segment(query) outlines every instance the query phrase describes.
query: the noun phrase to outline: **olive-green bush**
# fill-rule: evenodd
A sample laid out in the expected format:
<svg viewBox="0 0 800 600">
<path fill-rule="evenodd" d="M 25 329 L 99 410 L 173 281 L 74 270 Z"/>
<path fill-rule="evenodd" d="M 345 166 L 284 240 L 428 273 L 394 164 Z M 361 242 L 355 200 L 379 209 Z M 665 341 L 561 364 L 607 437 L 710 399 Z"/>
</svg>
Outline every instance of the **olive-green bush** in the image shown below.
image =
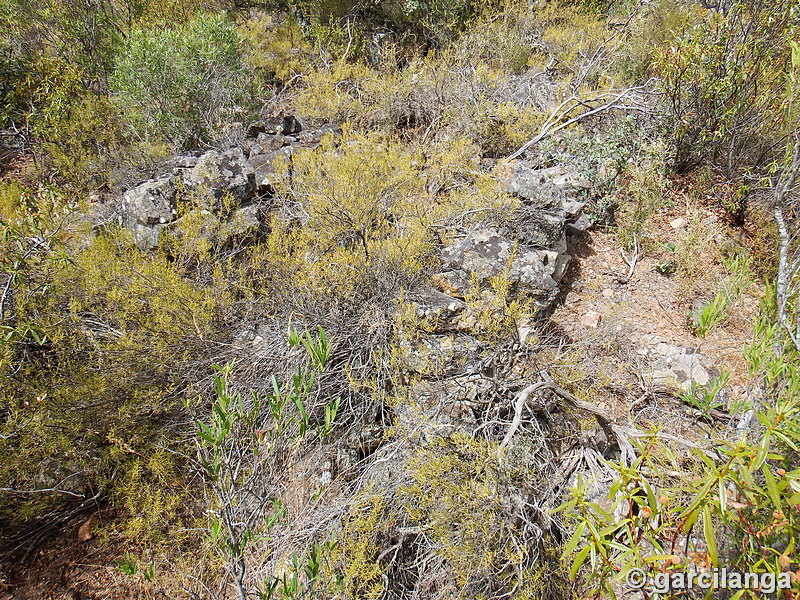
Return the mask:
<svg viewBox="0 0 800 600">
<path fill-rule="evenodd" d="M 223 14 L 200 14 L 184 25 L 174 28 L 142 28 L 131 31 L 115 60 L 115 70 L 110 82 L 112 96 L 125 114 L 136 136 L 146 139 L 167 139 L 178 148 L 212 140 L 222 134 L 225 125 L 237 117 L 244 117 L 242 105 L 247 99 L 247 78 L 242 65 L 239 36 L 232 22 Z"/>
</svg>

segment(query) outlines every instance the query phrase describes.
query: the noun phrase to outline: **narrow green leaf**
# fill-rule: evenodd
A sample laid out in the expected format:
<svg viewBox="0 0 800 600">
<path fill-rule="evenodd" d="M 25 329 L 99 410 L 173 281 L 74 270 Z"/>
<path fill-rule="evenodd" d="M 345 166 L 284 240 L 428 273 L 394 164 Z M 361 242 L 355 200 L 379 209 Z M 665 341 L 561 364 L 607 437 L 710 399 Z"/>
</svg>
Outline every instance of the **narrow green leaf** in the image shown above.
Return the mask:
<svg viewBox="0 0 800 600">
<path fill-rule="evenodd" d="M 707 501 L 709 492 L 712 486 L 715 482 L 715 478 L 709 478 L 700 489 L 689 506 L 684 513 L 684 516 L 689 516 L 696 512 L 699 507 L 705 502 Z"/>
<path fill-rule="evenodd" d="M 738 471 L 739 476 L 747 485 L 751 489 L 757 489 L 757 487 L 752 476 L 752 472 L 746 466 L 742 466 Z"/>
<path fill-rule="evenodd" d="M 609 536 L 616 532 L 622 528 L 630 522 L 630 519 L 627 518 L 620 521 L 611 524 L 599 531 L 599 535 L 604 538 Z"/>
<path fill-rule="evenodd" d="M 765 479 L 767 490 L 775 510 L 780 509 L 781 505 L 780 495 L 778 490 L 777 483 L 771 471 L 770 466 L 765 464 L 761 469 Z"/>
<path fill-rule="evenodd" d="M 718 562 L 718 554 L 716 541 L 710 507 L 707 504 L 703 509 L 703 529 L 710 559 L 713 566 L 717 566 Z"/>
<path fill-rule="evenodd" d="M 584 563 L 588 554 L 593 546 L 587 545 L 579 552 L 573 561 L 570 571 L 569 576 L 571 580 L 574 580 L 576 576 L 578 571 Z"/>
<path fill-rule="evenodd" d="M 562 558 L 565 558 L 572 554 L 581 540 L 586 529 L 585 523 L 579 523 L 570 539 L 566 545 L 562 554 Z"/>
</svg>

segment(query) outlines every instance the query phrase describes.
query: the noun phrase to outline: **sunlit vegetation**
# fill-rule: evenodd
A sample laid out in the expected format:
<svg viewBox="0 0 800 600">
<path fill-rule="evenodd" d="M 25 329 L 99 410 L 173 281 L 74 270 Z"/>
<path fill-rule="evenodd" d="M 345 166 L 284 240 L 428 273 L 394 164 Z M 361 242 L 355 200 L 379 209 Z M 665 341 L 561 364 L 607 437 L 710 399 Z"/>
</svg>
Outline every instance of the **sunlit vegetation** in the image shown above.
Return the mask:
<svg viewBox="0 0 800 600">
<path fill-rule="evenodd" d="M 616 594 L 632 567 L 652 575 L 722 565 L 778 574 L 798 568 L 800 289 L 797 202 L 800 179 L 800 8 L 795 0 L 710 2 L 408 0 L 403 2 L 309 1 L 0 0 L 0 525 L 10 541 L 0 548 L 0 582 L 31 554 L 89 522 L 92 541 L 107 550 L 121 596 L 273 599 L 564 599 Z M 581 360 L 581 343 L 546 323 L 549 315 L 510 275 L 517 255 L 548 251 L 524 248 L 532 214 L 561 217 L 571 201 L 583 210 L 552 245 L 583 244 L 573 260 L 589 255 L 589 226 L 610 236 L 631 272 L 614 283 L 633 288 L 638 259 L 666 256 L 654 269 L 676 290 L 685 309 L 669 322 L 700 345 L 733 321 L 737 301 L 765 292 L 742 355 L 748 366 L 732 400 L 729 370 L 669 394 L 651 382 L 642 391 Z M 211 206 L 203 189 L 175 183 L 174 216 L 151 249 L 138 246 L 117 212 L 121 194 L 149 178 L 188 170 L 202 151 L 235 148 L 246 158 L 260 138 L 245 133 L 256 119 L 292 114 L 304 127 L 280 136 L 268 186 L 260 180 L 243 207 L 227 192 Z M 487 278 L 464 272 L 466 290 L 433 289 L 445 249 L 478 228 L 514 238 L 508 261 Z M 531 200 L 502 190 L 514 151 L 534 170 L 565 166 L 587 183 L 569 202 L 535 181 Z M 634 430 L 628 413 L 643 400 L 656 408 L 682 402 L 697 413 L 693 439 Z M 627 361 L 627 350 L 601 328 L 590 343 Z M 679 209 L 691 217 L 664 243 L 665 214 Z M 240 230 L 232 220 L 240 208 L 253 209 L 250 228 Z M 450 305 L 426 315 L 420 308 L 431 295 Z M 571 292 L 578 266 L 560 287 L 559 303 Z M 623 398 L 614 415 L 597 405 Z M 737 239 L 721 239 L 720 220 Z"/>
</svg>

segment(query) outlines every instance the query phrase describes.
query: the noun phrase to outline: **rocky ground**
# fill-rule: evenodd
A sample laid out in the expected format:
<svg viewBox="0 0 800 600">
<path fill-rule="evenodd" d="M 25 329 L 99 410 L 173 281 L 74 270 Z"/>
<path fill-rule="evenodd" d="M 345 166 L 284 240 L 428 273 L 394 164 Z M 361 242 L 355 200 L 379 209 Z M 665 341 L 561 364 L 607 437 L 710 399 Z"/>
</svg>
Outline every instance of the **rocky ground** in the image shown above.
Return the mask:
<svg viewBox="0 0 800 600">
<path fill-rule="evenodd" d="M 732 305 L 725 320 L 702 339 L 693 334 L 687 319 L 697 300 L 706 299 L 724 273 L 712 248 L 730 242 L 733 229 L 725 225 L 725 216 L 712 209 L 681 210 L 679 193 L 652 218 L 646 244 L 624 252 L 613 229 L 593 226 L 586 208 L 593 186 L 566 165 L 541 170 L 518 160 L 500 167 L 497 176 L 501 189 L 516 196 L 522 204 L 515 221 L 503 227 L 460 230 L 441 251 L 442 271 L 432 276 L 430 288 L 416 291 L 409 301 L 417 331 L 406 340 L 406 368 L 424 381 L 411 390 L 417 409 L 396 408 L 396 425 L 410 436 L 419 430 L 420 414 L 440 433 L 493 425 L 501 437 L 509 417 L 508 399 L 545 371 L 562 390 L 581 390 L 581 398 L 620 425 L 657 426 L 687 438 L 704 435 L 706 428 L 730 428 L 735 420 L 728 413 L 747 392 L 742 347 L 750 337 L 760 290 L 748 289 Z M 242 146 L 178 156 L 171 170 L 126 192 L 117 202 L 98 204 L 93 219 L 97 230 L 115 221 L 130 229 L 141 249 L 154 249 L 164 228 L 181 228 L 178 198 L 189 193 L 209 211 L 223 214 L 238 236 L 259 230 L 273 206 L 272 189 L 277 159 L 289 161 L 296 148 L 314 148 L 325 133 L 338 134 L 335 127 L 306 130 L 291 116 L 252 123 Z M 92 537 L 84 515 L 76 520 L 18 574 L 14 594 L 0 595 L 1 600 L 43 598 L 116 599 L 127 584 L 113 561 L 127 550 Z M 518 344 L 487 354 L 480 314 L 484 307 L 472 286 L 489 282 L 501 276 L 530 300 L 545 323 L 516 322 Z M 402 468 L 402 445 L 383 446 L 385 430 L 358 431 L 346 445 L 353 457 L 332 457 L 322 478 L 367 462 L 365 479 L 387 487 Z M 693 384 L 706 386 L 726 370 L 730 378 L 715 414 L 700 414 L 678 397 Z M 674 259 L 672 249 L 696 233 L 694 252 L 702 274 L 690 277 L 680 269 L 663 267 Z M 94 518 L 101 521 L 113 517 L 100 511 Z M 549 351 L 531 350 L 545 341 Z M 297 503 L 300 508 L 306 500 L 300 490 Z"/>
</svg>

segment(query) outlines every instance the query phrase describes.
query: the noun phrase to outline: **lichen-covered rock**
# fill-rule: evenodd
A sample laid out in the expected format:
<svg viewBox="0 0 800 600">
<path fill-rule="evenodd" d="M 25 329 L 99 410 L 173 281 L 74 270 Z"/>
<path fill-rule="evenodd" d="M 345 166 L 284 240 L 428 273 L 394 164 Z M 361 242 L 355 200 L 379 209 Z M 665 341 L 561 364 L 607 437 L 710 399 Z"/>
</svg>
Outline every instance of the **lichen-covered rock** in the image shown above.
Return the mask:
<svg viewBox="0 0 800 600">
<path fill-rule="evenodd" d="M 518 211 L 515 221 L 506 226 L 505 231 L 509 236 L 525 245 L 533 248 L 551 250 L 561 253 L 566 252 L 566 215 L 562 212 L 524 207 Z"/>
<path fill-rule="evenodd" d="M 538 254 L 544 264 L 546 271 L 556 282 L 560 282 L 564 276 L 572 258 L 569 254 L 563 254 L 553 251 L 538 251 Z"/>
<path fill-rule="evenodd" d="M 123 226 L 132 231 L 135 243 L 141 248 L 148 249 L 155 247 L 158 243 L 160 230 L 167 224 L 174 220 L 176 212 L 175 204 L 176 198 L 176 189 L 172 175 L 166 175 L 156 179 L 145 182 L 136 187 L 129 190 L 124 194 L 121 204 L 120 211 Z"/>
<path fill-rule="evenodd" d="M 230 195 L 236 205 L 240 205 L 250 199 L 255 194 L 255 173 L 253 168 L 246 158 L 241 148 L 232 148 L 225 151 L 210 150 L 200 157 L 194 167 L 185 175 L 184 182 L 187 188 L 206 197 L 209 202 L 209 208 L 214 209 L 220 208 L 222 199 L 226 194 Z"/>
<path fill-rule="evenodd" d="M 498 180 L 501 190 L 516 195 L 541 208 L 562 208 L 565 202 L 575 201 L 581 193 L 592 188 L 592 184 L 575 171 L 565 166 L 558 166 L 541 169 L 533 169 L 519 162 L 514 162 L 501 166 L 498 170 Z"/>
<path fill-rule="evenodd" d="M 173 220 L 175 213 L 175 187 L 171 176 L 164 176 L 154 180 L 147 181 L 128 191 L 123 195 L 122 208 L 123 219 L 130 224 L 133 220 L 145 225 L 165 224 Z"/>
<path fill-rule="evenodd" d="M 229 226 L 234 235 L 243 235 L 248 234 L 258 229 L 261 223 L 260 218 L 260 206 L 253 204 L 236 209 L 233 214 L 229 222 Z"/>
<path fill-rule="evenodd" d="M 442 262 L 446 269 L 452 271 L 463 271 L 476 276 L 479 280 L 484 281 L 501 273 L 505 273 L 509 280 L 521 290 L 536 296 L 549 297 L 553 291 L 557 289 L 557 283 L 552 276 L 554 270 L 546 265 L 536 251 L 517 246 L 513 241 L 489 229 L 473 230 L 463 240 L 443 249 L 441 255 Z"/>
<path fill-rule="evenodd" d="M 301 146 L 307 148 L 314 148 L 319 145 L 323 137 L 327 134 L 338 136 L 342 134 L 341 128 L 335 125 L 330 124 L 326 124 L 315 130 L 305 130 L 298 135 L 298 140 Z"/>
<path fill-rule="evenodd" d="M 479 372 L 481 367 L 480 350 L 480 345 L 473 337 L 463 334 L 441 335 L 422 336 L 413 342 L 400 342 L 400 365 L 407 370 L 428 377 L 434 377 Z"/>
<path fill-rule="evenodd" d="M 272 135 L 276 134 L 289 135 L 295 134 L 302 131 L 302 127 L 299 121 L 293 116 L 279 116 L 262 119 L 252 122 L 248 127 L 246 135 L 249 138 L 255 138 L 260 134 L 268 134 Z"/>
<path fill-rule="evenodd" d="M 676 387 L 687 391 L 693 383 L 702 386 L 707 385 L 713 377 L 719 375 L 719 371 L 708 357 L 700 353 L 695 348 L 678 346 L 666 343 L 656 336 L 643 336 L 637 341 L 640 346 L 636 353 L 650 360 L 650 370 L 643 374 L 655 383 L 672 387 Z"/>
<path fill-rule="evenodd" d="M 275 165 L 277 160 L 290 161 L 293 151 L 293 147 L 287 146 L 266 154 L 251 155 L 250 162 L 254 170 L 254 178 L 256 186 L 260 192 L 266 192 L 272 189 L 276 181 L 276 174 L 279 172 Z"/>
<path fill-rule="evenodd" d="M 500 189 L 505 192 L 517 195 L 524 200 L 524 207 L 520 212 L 520 217 L 511 234 L 528 245 L 539 248 L 545 248 L 563 253 L 565 248 L 555 248 L 555 243 L 564 235 L 566 226 L 579 231 L 586 231 L 592 223 L 584 216 L 584 210 L 592 184 L 573 169 L 563 166 L 556 166 L 543 169 L 533 169 L 519 162 L 513 162 L 499 166 L 496 172 Z"/>
<path fill-rule="evenodd" d="M 470 278 L 468 272 L 461 270 L 456 270 L 433 274 L 431 281 L 435 288 L 447 295 L 456 298 L 464 298 L 468 292 L 470 287 Z"/>
<path fill-rule="evenodd" d="M 256 155 L 267 154 L 278 150 L 289 142 L 291 140 L 282 134 L 270 134 L 260 133 L 250 147 L 250 155 L 251 157 Z"/>
<path fill-rule="evenodd" d="M 458 318 L 466 308 L 466 304 L 459 299 L 435 290 L 428 290 L 417 299 L 411 301 L 415 314 L 421 321 L 421 326 L 424 330 L 437 333 L 455 331 L 458 327 Z"/>
</svg>

